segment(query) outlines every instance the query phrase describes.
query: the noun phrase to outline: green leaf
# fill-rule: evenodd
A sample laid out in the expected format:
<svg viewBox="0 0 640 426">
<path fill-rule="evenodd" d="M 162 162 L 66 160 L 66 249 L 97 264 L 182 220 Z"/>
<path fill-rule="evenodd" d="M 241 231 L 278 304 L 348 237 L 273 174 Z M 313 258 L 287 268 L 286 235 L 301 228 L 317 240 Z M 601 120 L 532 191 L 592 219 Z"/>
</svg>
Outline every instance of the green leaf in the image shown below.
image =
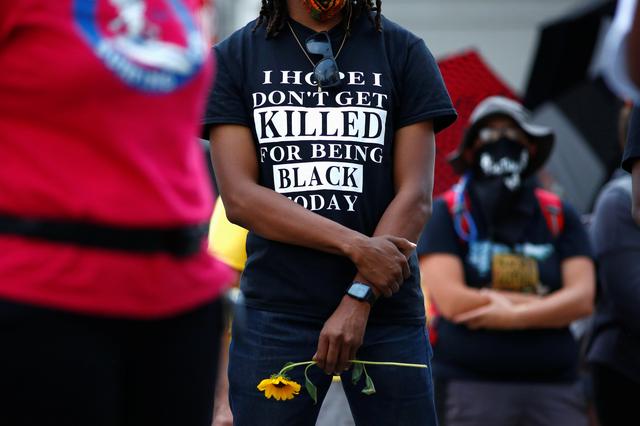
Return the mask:
<svg viewBox="0 0 640 426">
<path fill-rule="evenodd" d="M 357 384 L 361 378 L 363 371 L 364 365 L 360 363 L 354 363 L 352 369 L 352 381 L 353 385 Z"/>
<path fill-rule="evenodd" d="M 305 369 L 304 373 L 305 379 L 305 387 L 309 395 L 313 400 L 314 401 L 314 405 L 317 404 L 317 390 L 316 386 L 312 383 L 307 374 L 309 369 L 313 365 L 308 365 Z"/>
<path fill-rule="evenodd" d="M 305 387 L 310 396 L 313 400 L 314 401 L 314 405 L 317 404 L 317 389 L 315 385 L 307 378 L 305 376 Z"/>
<path fill-rule="evenodd" d="M 366 386 L 362 391 L 363 394 L 368 395 L 372 395 L 376 393 L 376 390 L 373 382 L 370 376 L 366 375 Z"/>
</svg>

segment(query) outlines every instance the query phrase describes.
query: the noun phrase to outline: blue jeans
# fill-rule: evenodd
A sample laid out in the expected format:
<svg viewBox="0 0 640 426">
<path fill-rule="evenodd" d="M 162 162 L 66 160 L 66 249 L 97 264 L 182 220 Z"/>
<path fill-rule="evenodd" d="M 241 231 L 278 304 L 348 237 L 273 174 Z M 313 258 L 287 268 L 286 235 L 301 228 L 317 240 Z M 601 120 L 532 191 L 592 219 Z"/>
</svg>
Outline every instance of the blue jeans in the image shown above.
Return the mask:
<svg viewBox="0 0 640 426">
<path fill-rule="evenodd" d="M 246 328 L 234 329 L 230 351 L 229 370 L 230 400 L 235 426 L 315 425 L 320 408 L 331 382 L 331 377 L 314 366 L 309 371 L 309 377 L 318 389 L 318 403 L 314 404 L 304 387 L 304 366 L 288 372 L 289 377 L 302 385 L 301 393 L 292 400 L 282 401 L 267 399 L 257 388 L 258 382 L 277 372 L 288 362 L 310 361 L 315 352 L 323 322 L 290 314 L 268 312 L 249 308 L 246 312 Z M 357 354 L 358 359 L 370 361 L 388 361 L 423 364 L 427 364 L 429 369 L 381 366 L 368 366 L 367 370 L 376 387 L 376 394 L 368 396 L 360 393 L 364 386 L 364 377 L 356 386 L 351 383 L 351 370 L 342 374 L 342 382 L 356 425 L 437 426 L 431 370 L 431 349 L 424 325 L 391 325 L 369 324 L 364 337 L 364 342 Z"/>
</svg>

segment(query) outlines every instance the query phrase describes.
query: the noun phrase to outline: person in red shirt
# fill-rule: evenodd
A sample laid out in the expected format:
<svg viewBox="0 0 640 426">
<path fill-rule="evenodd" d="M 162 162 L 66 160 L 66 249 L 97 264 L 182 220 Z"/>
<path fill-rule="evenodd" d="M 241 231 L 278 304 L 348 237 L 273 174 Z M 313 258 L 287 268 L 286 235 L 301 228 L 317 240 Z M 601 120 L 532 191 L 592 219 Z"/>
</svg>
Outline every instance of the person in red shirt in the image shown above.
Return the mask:
<svg viewBox="0 0 640 426">
<path fill-rule="evenodd" d="M 0 328 L 3 342 L 0 352 L 0 425 L 210 425 L 222 315 L 219 296 L 231 279 L 231 272 L 206 252 L 206 227 L 213 203 L 203 153 L 195 137 L 213 67 L 196 17 L 203 0 L 23 0 L 0 3 L 0 224 Z"/>
</svg>

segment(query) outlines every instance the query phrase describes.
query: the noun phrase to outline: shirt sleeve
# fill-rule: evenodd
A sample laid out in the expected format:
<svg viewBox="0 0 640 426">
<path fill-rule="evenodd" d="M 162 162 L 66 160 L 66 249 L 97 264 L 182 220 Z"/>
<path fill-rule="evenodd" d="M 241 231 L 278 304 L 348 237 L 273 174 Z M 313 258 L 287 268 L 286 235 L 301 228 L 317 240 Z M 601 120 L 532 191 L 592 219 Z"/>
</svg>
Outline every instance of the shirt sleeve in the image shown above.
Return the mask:
<svg viewBox="0 0 640 426">
<path fill-rule="evenodd" d="M 563 203 L 564 227 L 562 232 L 557 241 L 557 247 L 560 258 L 563 260 L 568 258 L 581 256 L 592 257 L 592 253 L 591 246 L 587 232 L 578 215 L 571 205 Z"/>
<path fill-rule="evenodd" d="M 629 129 L 628 137 L 624 152 L 622 166 L 624 170 L 631 172 L 634 164 L 636 161 L 640 160 L 640 106 L 636 106 L 632 113 L 628 129 Z"/>
<path fill-rule="evenodd" d="M 246 248 L 247 230 L 230 222 L 227 218 L 225 209 L 222 200 L 218 197 L 210 224 L 209 233 L 209 249 L 212 254 L 227 265 L 239 271 L 243 270 L 247 259 Z"/>
<path fill-rule="evenodd" d="M 612 253 L 618 253 L 629 250 L 640 250 L 640 228 L 635 223 L 631 215 L 631 198 L 629 193 L 620 187 L 607 187 L 598 199 L 595 209 L 590 232 L 594 248 L 595 256 L 599 258 Z"/>
<path fill-rule="evenodd" d="M 216 63 L 216 72 L 215 81 L 212 89 L 208 96 L 203 123 L 203 139 L 209 140 L 209 133 L 212 126 L 216 124 L 236 124 L 250 127 L 251 121 L 245 103 L 242 82 L 241 84 L 240 66 L 233 67 L 236 71 L 232 73 L 229 64 L 232 60 L 231 55 L 226 53 L 230 50 L 225 46 L 218 46 L 214 48 L 214 52 Z"/>
<path fill-rule="evenodd" d="M 417 252 L 420 257 L 426 255 L 435 253 L 450 254 L 462 257 L 463 255 L 460 240 L 455 231 L 451 217 L 446 203 L 441 197 L 435 201 L 432 215 L 425 227 L 418 242 Z"/>
<path fill-rule="evenodd" d="M 406 63 L 402 74 L 402 81 L 399 89 L 400 95 L 398 117 L 396 121 L 396 129 L 423 121 L 434 120 L 434 131 L 437 133 L 450 125 L 456 120 L 457 116 L 439 69 L 435 60 L 423 41 L 418 39 L 409 47 Z"/>
<path fill-rule="evenodd" d="M 607 297 L 614 305 L 616 315 L 626 327 L 630 328 L 640 335 L 640 317 L 637 313 L 637 308 L 640 304 L 640 247 L 640 228 L 633 220 L 631 214 L 631 200 L 629 194 L 621 189 L 606 190 L 599 199 L 595 210 L 591 234 L 599 266 L 600 283 Z"/>
</svg>

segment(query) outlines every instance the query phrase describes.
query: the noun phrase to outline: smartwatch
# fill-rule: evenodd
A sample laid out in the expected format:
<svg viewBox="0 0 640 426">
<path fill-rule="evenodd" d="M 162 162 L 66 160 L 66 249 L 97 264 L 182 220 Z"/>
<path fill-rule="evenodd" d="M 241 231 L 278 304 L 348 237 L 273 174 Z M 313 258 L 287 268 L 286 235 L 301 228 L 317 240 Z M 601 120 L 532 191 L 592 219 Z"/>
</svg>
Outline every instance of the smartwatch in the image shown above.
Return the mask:
<svg viewBox="0 0 640 426">
<path fill-rule="evenodd" d="M 361 301 L 365 301 L 372 305 L 373 305 L 377 298 L 369 285 L 356 281 L 351 284 L 347 291 L 347 295 L 357 300 Z"/>
</svg>

